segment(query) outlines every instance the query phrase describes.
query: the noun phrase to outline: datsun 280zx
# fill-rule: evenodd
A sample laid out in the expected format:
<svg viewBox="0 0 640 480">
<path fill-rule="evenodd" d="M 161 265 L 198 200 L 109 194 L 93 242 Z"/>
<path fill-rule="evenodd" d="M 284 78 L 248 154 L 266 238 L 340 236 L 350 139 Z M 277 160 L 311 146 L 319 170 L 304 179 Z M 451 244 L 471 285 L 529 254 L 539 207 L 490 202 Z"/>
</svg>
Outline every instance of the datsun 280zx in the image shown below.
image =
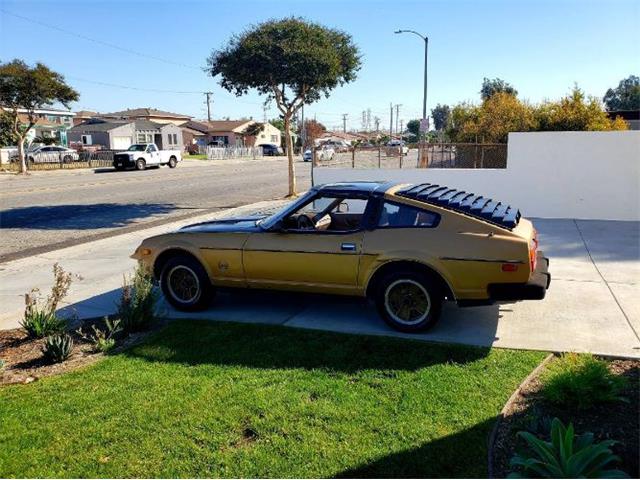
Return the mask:
<svg viewBox="0 0 640 480">
<path fill-rule="evenodd" d="M 271 289 L 362 296 L 372 299 L 385 322 L 400 331 L 413 332 L 431 327 L 438 320 L 444 300 L 454 301 L 462 306 L 507 301 L 544 298 L 550 283 L 547 258 L 539 251 L 537 234 L 531 222 L 523 217 L 517 208 L 476 194 L 433 184 L 402 184 L 386 182 L 355 182 L 316 186 L 277 213 L 267 216 L 217 220 L 187 226 L 177 231 L 145 239 L 132 256 L 152 270 L 167 300 L 177 309 L 189 311 L 206 308 L 217 289 L 224 287 Z"/>
</svg>

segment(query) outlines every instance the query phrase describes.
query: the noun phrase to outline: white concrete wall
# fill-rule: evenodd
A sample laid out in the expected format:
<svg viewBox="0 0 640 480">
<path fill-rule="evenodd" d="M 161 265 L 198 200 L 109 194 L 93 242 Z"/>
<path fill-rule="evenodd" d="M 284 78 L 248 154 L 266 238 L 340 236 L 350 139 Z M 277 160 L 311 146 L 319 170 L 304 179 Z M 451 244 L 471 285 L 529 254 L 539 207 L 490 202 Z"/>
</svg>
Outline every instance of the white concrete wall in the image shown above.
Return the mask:
<svg viewBox="0 0 640 480">
<path fill-rule="evenodd" d="M 625 131 L 621 132 L 547 132 L 515 133 L 509 134 L 507 169 L 344 169 L 315 167 L 314 180 L 316 184 L 344 181 L 365 180 L 388 180 L 415 183 L 437 183 L 485 195 L 518 207 L 526 217 L 622 220 L 640 221 L 640 131 Z"/>
</svg>

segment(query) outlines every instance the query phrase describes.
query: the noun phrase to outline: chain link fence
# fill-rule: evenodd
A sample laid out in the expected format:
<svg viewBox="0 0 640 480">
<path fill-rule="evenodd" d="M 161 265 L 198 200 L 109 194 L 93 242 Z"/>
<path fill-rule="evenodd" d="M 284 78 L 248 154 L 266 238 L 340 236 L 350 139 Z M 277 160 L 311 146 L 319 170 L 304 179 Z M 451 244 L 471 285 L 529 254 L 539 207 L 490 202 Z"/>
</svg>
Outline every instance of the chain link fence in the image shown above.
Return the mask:
<svg viewBox="0 0 640 480">
<path fill-rule="evenodd" d="M 480 168 L 484 169 L 507 168 L 507 144 L 440 143 L 439 144 L 427 144 L 425 149 L 427 162 L 423 160 L 419 146 L 403 147 L 373 146 L 357 146 L 349 148 L 348 151 L 339 151 L 329 155 L 325 152 L 314 152 L 316 166 L 325 167 L 367 169 L 382 168 L 387 169 L 438 168 Z"/>
</svg>

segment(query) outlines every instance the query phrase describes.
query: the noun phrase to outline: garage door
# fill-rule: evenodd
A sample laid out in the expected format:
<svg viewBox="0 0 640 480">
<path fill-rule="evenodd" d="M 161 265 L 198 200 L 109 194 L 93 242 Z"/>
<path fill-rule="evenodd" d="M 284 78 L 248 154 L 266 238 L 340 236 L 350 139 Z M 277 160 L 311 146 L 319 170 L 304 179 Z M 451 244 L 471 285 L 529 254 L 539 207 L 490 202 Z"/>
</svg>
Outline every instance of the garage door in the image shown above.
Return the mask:
<svg viewBox="0 0 640 480">
<path fill-rule="evenodd" d="M 116 136 L 114 137 L 113 138 L 113 148 L 117 150 L 122 149 L 127 149 L 132 143 L 131 137 L 125 136 Z"/>
</svg>

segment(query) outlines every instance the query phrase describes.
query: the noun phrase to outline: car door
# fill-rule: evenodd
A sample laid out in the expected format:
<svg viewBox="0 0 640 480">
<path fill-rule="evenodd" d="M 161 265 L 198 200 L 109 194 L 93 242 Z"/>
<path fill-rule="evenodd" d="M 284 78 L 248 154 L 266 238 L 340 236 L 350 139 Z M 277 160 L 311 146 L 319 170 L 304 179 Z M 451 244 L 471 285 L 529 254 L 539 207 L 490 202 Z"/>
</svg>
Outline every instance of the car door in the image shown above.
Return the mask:
<svg viewBox="0 0 640 480">
<path fill-rule="evenodd" d="M 152 144 L 147 147 L 147 153 L 149 157 L 149 161 L 147 161 L 148 166 L 149 165 L 156 165 L 160 164 L 160 158 L 159 153 L 155 145 Z"/>
<path fill-rule="evenodd" d="M 357 291 L 358 273 L 364 232 L 361 221 L 357 226 L 351 225 L 344 229 L 306 230 L 291 228 L 283 228 L 251 234 L 244 245 L 243 252 L 243 262 L 247 284 L 259 288 L 273 288 L 330 293 L 353 293 Z M 344 199 L 345 202 L 357 203 L 358 213 L 351 214 L 363 216 L 367 201 L 362 199 Z"/>
</svg>

